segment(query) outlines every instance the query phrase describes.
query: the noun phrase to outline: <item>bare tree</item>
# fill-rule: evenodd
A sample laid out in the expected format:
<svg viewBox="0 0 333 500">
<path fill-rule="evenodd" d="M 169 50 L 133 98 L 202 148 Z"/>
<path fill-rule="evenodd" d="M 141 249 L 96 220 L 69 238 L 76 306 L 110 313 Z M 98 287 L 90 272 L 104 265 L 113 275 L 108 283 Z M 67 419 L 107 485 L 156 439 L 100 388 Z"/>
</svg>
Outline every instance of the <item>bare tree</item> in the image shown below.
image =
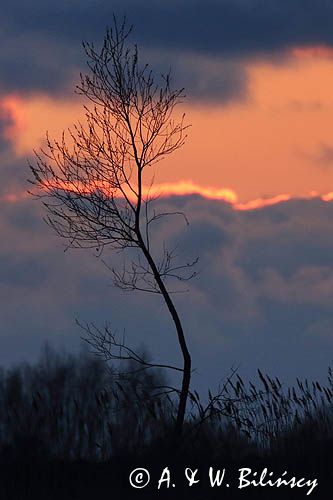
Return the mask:
<svg viewBox="0 0 333 500">
<path fill-rule="evenodd" d="M 139 63 L 137 46 L 130 46 L 127 40 L 132 28 L 127 28 L 125 20 L 120 26 L 114 18 L 113 28 L 107 30 L 102 48 L 96 51 L 93 44 L 83 43 L 88 60 L 89 74 L 81 76 L 76 92 L 86 97 L 89 101 L 85 109 L 86 122 L 75 125 L 66 138 L 64 132 L 61 140 L 51 140 L 47 134 L 46 147 L 35 153 L 35 162 L 30 165 L 33 175 L 32 183 L 38 188 L 36 195 L 42 199 L 47 211 L 46 222 L 62 237 L 66 238 L 70 247 L 93 248 L 100 254 L 106 246 L 117 250 L 136 249 L 136 255 L 130 257 L 121 269 L 111 268 L 116 286 L 126 290 L 138 290 L 161 294 L 174 324 L 183 361 L 182 368 L 158 365 L 179 370 L 182 376 L 175 430 L 178 436 L 182 433 L 191 376 L 191 359 L 183 329 L 182 323 L 172 298 L 173 289 L 169 289 L 168 279 L 187 280 L 194 276 L 192 268 L 196 261 L 179 265 L 174 251 L 164 248 L 160 256 L 156 255 L 151 236 L 151 230 L 155 222 L 164 217 L 180 213 L 158 212 L 150 206 L 154 200 L 150 188 L 153 177 L 151 167 L 184 145 L 186 127 L 183 114 L 178 120 L 173 117 L 175 108 L 184 97 L 183 89 L 175 90 L 171 88 L 170 73 L 157 79 L 148 66 Z M 109 356 L 110 347 L 121 347 L 108 330 L 98 336 L 89 331 L 91 341 Z M 125 359 L 129 356 L 144 368 L 149 368 L 133 351 L 125 350 Z"/>
</svg>

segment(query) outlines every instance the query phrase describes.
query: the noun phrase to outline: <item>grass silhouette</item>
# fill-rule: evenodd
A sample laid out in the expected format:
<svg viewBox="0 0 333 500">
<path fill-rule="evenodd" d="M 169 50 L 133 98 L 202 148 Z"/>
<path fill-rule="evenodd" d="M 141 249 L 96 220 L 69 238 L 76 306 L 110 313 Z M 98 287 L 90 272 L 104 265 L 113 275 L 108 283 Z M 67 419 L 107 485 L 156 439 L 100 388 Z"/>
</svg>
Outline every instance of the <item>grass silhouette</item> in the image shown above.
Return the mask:
<svg viewBox="0 0 333 500">
<path fill-rule="evenodd" d="M 207 473 L 197 486 L 189 487 L 184 477 L 185 467 L 207 471 L 210 466 L 227 469 L 235 482 L 239 467 L 250 467 L 257 471 L 267 467 L 282 474 L 284 470 L 302 477 L 317 477 L 321 486 L 310 495 L 316 498 L 328 498 L 327 493 L 332 476 L 330 471 L 333 416 L 332 412 L 333 382 L 332 372 L 329 368 L 326 385 L 299 379 L 295 387 L 284 387 L 281 381 L 258 372 L 258 381 L 245 383 L 237 373 L 233 373 L 221 386 L 217 394 L 209 394 L 205 401 L 195 392 L 191 393 L 183 440 L 176 450 L 171 444 L 170 438 L 176 416 L 176 405 L 170 393 L 160 390 L 167 385 L 160 372 L 151 370 L 120 379 L 115 369 L 106 365 L 100 358 L 85 354 L 61 354 L 47 347 L 35 365 L 23 364 L 0 372 L 0 457 L 2 476 L 0 491 L 0 499 L 77 498 L 101 498 L 106 494 L 113 498 L 167 498 L 222 498 L 221 488 L 210 488 Z M 228 491 L 228 498 L 297 498 L 306 495 L 305 490 L 262 488 L 244 492 L 234 488 Z M 143 490 L 131 489 L 128 478 L 130 471 L 136 467 L 146 467 L 151 473 L 151 485 Z M 177 491 L 163 487 L 157 491 L 157 483 L 165 466 L 171 467 L 173 480 L 177 483 Z"/>
</svg>

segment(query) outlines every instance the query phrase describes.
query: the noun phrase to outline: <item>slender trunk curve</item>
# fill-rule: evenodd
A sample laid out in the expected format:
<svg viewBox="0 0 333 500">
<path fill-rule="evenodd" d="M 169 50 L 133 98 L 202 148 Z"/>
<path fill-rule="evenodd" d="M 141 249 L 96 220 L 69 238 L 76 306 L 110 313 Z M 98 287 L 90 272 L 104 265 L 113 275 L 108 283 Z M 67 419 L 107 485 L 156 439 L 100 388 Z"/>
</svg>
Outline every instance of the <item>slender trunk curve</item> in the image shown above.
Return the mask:
<svg viewBox="0 0 333 500">
<path fill-rule="evenodd" d="M 154 260 L 143 241 L 140 233 L 139 238 L 140 246 L 153 273 L 154 277 L 169 311 L 175 326 L 179 344 L 181 349 L 183 360 L 183 370 L 182 384 L 179 399 L 175 428 L 175 434 L 179 438 L 182 434 L 185 417 L 186 407 L 190 384 L 191 376 L 191 358 L 180 318 L 169 293 L 161 277 Z"/>
</svg>

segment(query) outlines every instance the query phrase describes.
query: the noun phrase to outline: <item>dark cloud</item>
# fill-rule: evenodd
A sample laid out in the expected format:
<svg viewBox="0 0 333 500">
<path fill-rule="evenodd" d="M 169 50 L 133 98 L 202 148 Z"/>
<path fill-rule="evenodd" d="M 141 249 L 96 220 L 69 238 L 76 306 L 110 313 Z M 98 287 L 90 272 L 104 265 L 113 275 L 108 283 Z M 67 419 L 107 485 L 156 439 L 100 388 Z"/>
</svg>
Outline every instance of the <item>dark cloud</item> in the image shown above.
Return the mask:
<svg viewBox="0 0 333 500">
<path fill-rule="evenodd" d="M 328 0 L 236 0 L 171 0 L 167 2 L 148 0 L 138 1 L 130 0 L 109 2 L 105 0 L 89 1 L 54 2 L 37 0 L 33 3 L 14 0 L 3 10 L 0 23 L 2 52 L 0 57 L 1 71 L 0 89 L 5 90 L 61 92 L 68 89 L 79 69 L 84 67 L 84 59 L 79 45 L 82 39 L 100 42 L 107 24 L 111 24 L 113 11 L 120 17 L 126 13 L 130 22 L 136 26 L 133 40 L 138 42 L 143 51 L 153 49 L 157 52 L 166 53 L 168 65 L 176 66 L 178 78 L 184 81 L 189 92 L 196 98 L 219 98 L 224 101 L 230 98 L 243 97 L 246 79 L 242 66 L 235 63 L 249 57 L 276 57 L 292 45 L 332 44 L 333 2 Z M 178 56 L 184 63 L 174 63 Z M 191 65 L 187 63 L 187 59 L 192 59 Z M 216 67 L 209 63 L 215 60 Z"/>
<path fill-rule="evenodd" d="M 37 32 L 17 33 L 2 33 L 0 40 L 2 47 L 0 62 L 2 70 L 0 80 L 0 93 L 6 93 L 25 92 L 23 93 L 45 92 L 55 94 L 60 94 L 66 92 L 73 92 L 73 81 L 74 77 L 78 80 L 79 73 L 83 66 L 84 60 L 80 42 L 71 41 L 63 39 L 60 30 L 57 42 L 47 34 L 41 34 Z"/>
<path fill-rule="evenodd" d="M 33 4 L 16 0 L 11 3 L 2 19 L 8 28 L 4 31 L 10 32 L 10 27 L 15 27 L 20 33 L 31 32 L 44 35 L 48 34 L 53 39 L 59 38 L 70 40 L 86 37 L 100 37 L 100 28 L 111 22 L 113 11 L 119 16 L 126 14 L 130 22 L 135 25 L 138 39 L 144 43 L 162 48 L 171 47 L 215 54 L 245 53 L 278 50 L 293 44 L 316 43 L 332 43 L 333 39 L 331 24 L 333 13 L 333 3 L 329 0 L 319 0 L 315 3 L 311 0 L 173 0 L 167 2 L 144 0 L 139 2 L 135 0 L 115 1 L 111 4 L 105 0 L 93 1 L 74 1 L 63 4 L 38 0 Z"/>
<path fill-rule="evenodd" d="M 169 63 L 172 67 L 172 73 L 175 77 L 176 83 L 179 87 L 184 87 L 187 94 L 193 100 L 218 101 L 222 103 L 226 103 L 243 100 L 248 97 L 247 87 L 248 81 L 246 70 L 239 61 L 224 61 L 217 58 L 200 57 L 195 54 L 188 54 L 177 54 L 173 61 L 168 54 Z M 155 58 L 151 61 L 154 65 Z M 168 67 L 166 63 L 164 70 Z M 159 60 L 161 56 L 156 56 Z"/>
</svg>

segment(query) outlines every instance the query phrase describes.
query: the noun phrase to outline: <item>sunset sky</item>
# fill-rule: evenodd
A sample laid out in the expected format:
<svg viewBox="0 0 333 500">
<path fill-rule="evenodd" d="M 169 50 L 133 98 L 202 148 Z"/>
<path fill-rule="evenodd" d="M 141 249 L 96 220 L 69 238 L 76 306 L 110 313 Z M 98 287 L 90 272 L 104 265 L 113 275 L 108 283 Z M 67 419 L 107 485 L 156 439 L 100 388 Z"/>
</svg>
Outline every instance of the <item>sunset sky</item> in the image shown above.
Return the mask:
<svg viewBox="0 0 333 500">
<path fill-rule="evenodd" d="M 332 87 L 333 81 L 333 50 L 318 45 L 304 48 L 288 48 L 277 60 L 250 56 L 241 61 L 224 63 L 223 58 L 190 54 L 188 63 L 190 72 L 195 65 L 202 65 L 203 71 L 207 68 L 208 76 L 198 74 L 196 94 L 191 97 L 191 86 L 188 90 L 188 97 L 178 111 L 186 113 L 187 121 L 190 126 L 186 145 L 157 169 L 157 183 L 168 184 L 165 192 L 190 192 L 194 190 L 213 198 L 219 198 L 221 189 L 233 192 L 233 199 L 242 204 L 261 198 L 268 199 L 281 195 L 296 197 L 309 197 L 315 195 L 325 195 L 333 190 L 333 133 L 331 124 L 333 107 Z M 23 89 L 19 92 L 4 91 L 1 100 L 2 115 L 9 121 L 3 125 L 3 137 L 11 143 L 14 153 L 21 157 L 30 156 L 32 149 L 42 145 L 47 129 L 54 138 L 82 116 L 82 99 L 65 92 L 56 94 L 46 89 Z M 221 94 L 235 68 L 231 64 L 239 66 L 237 70 L 242 72 L 242 92 L 238 95 L 223 96 L 209 95 L 209 79 L 219 78 Z M 76 86 L 68 75 L 68 85 Z M 152 53 L 151 60 L 157 59 L 157 53 Z M 180 74 L 180 86 L 184 76 Z M 178 75 L 175 69 L 174 81 Z M 177 184 L 184 186 L 177 190 Z"/>
<path fill-rule="evenodd" d="M 0 88 L 0 226 L 2 230 L 0 282 L 2 321 L 0 362 L 6 364 L 22 359 L 34 359 L 45 340 L 70 348 L 78 345 L 80 335 L 73 325 L 75 317 L 104 322 L 112 316 L 118 329 L 141 330 L 146 333 L 132 342 L 142 341 L 158 351 L 159 342 L 155 337 L 156 324 L 147 324 L 148 298 L 123 296 L 108 286 L 110 278 L 98 261 L 88 253 L 62 253 L 62 242 L 41 222 L 42 208 L 27 194 L 28 162 L 33 150 L 43 146 L 46 131 L 55 138 L 83 117 L 83 98 L 73 93 L 81 72 L 87 72 L 81 40 L 100 44 L 113 13 L 126 16 L 134 27 L 131 40 L 138 45 L 141 61 L 148 62 L 157 74 L 172 70 L 174 87 L 185 87 L 186 98 L 179 108 L 190 126 L 185 146 L 155 167 L 155 190 L 165 195 L 164 204 L 184 208 L 191 221 L 190 230 L 177 225 L 165 229 L 161 237 L 181 242 L 183 250 L 200 257 L 200 277 L 191 285 L 190 293 L 178 301 L 191 335 L 198 368 L 212 380 L 221 360 L 224 375 L 233 364 L 241 364 L 247 374 L 259 366 L 291 377 L 309 368 L 307 357 L 311 351 L 311 374 L 321 376 L 331 360 L 329 352 L 333 352 L 333 168 L 333 0 L 171 0 L 167 2 L 148 0 L 75 0 L 64 2 L 11 0 L 1 13 Z M 155 319 L 163 339 L 169 327 L 167 318 L 160 320 L 158 311 Z M 125 301 L 131 303 L 137 319 L 127 319 Z M 164 349 L 176 356 L 176 346 L 163 340 Z M 203 329 L 210 345 L 202 356 Z M 195 303 L 201 318 L 190 315 Z"/>
</svg>

